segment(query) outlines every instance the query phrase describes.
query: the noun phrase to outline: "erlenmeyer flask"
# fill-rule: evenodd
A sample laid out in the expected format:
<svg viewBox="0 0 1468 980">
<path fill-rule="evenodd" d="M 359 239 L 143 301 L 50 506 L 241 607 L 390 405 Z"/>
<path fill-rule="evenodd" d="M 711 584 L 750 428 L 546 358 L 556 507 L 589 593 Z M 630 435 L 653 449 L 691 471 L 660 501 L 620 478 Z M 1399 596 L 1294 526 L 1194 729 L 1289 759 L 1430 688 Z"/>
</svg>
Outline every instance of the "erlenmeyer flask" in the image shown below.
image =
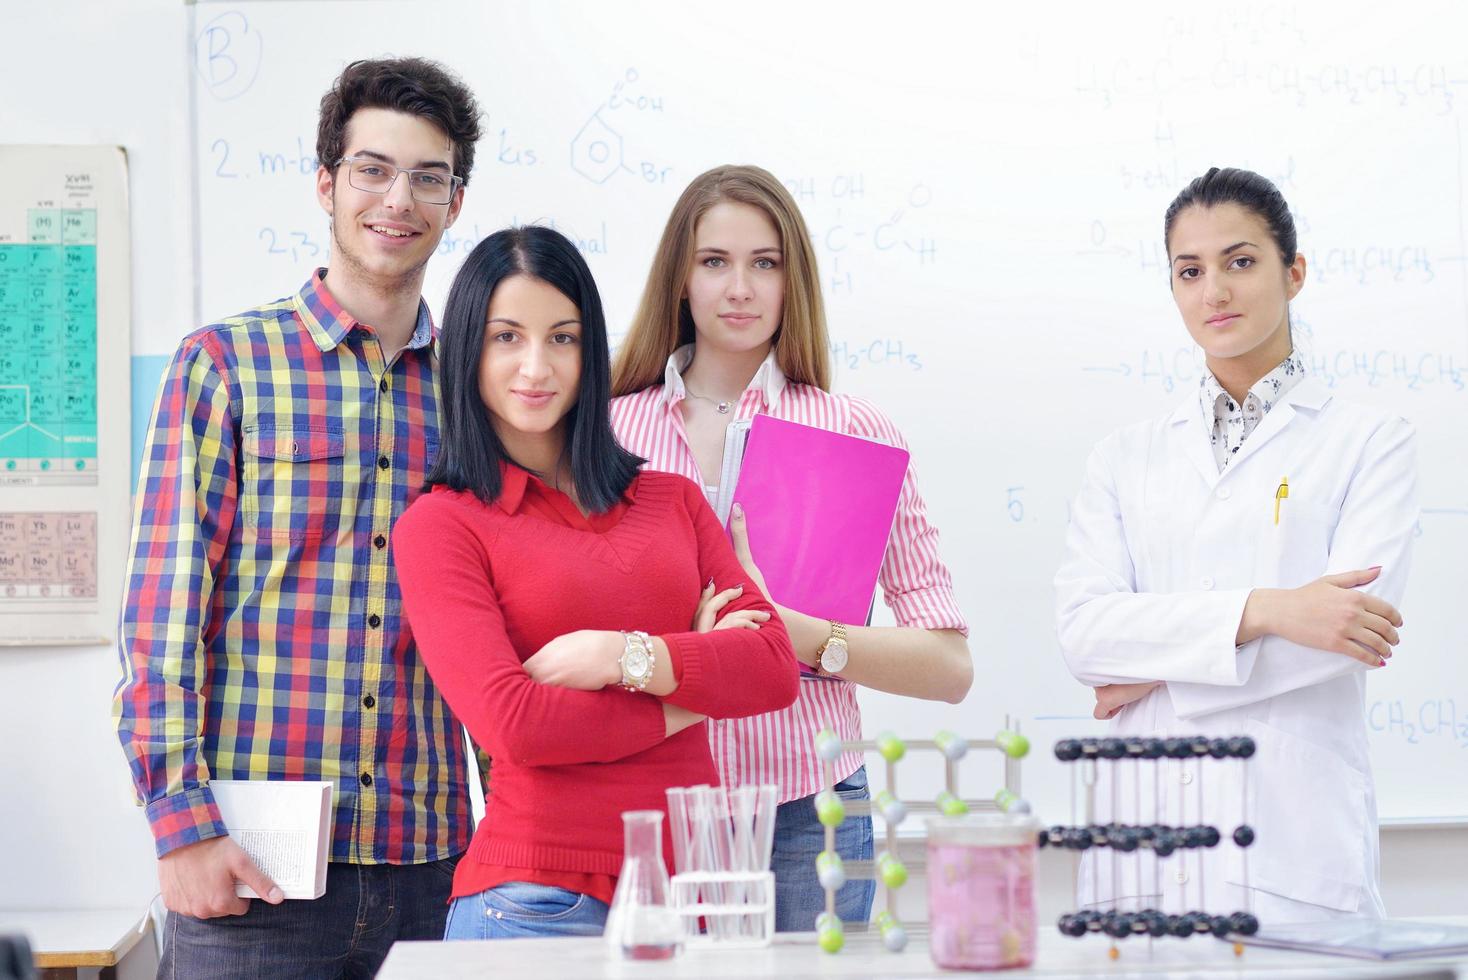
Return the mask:
<svg viewBox="0 0 1468 980">
<path fill-rule="evenodd" d="M 679 917 L 669 904 L 670 892 L 669 878 L 662 854 L 662 811 L 624 811 L 624 861 L 618 879 L 605 930 L 609 945 L 620 949 L 625 957 L 633 959 L 666 959 L 678 953 L 682 936 L 682 927 Z"/>
</svg>

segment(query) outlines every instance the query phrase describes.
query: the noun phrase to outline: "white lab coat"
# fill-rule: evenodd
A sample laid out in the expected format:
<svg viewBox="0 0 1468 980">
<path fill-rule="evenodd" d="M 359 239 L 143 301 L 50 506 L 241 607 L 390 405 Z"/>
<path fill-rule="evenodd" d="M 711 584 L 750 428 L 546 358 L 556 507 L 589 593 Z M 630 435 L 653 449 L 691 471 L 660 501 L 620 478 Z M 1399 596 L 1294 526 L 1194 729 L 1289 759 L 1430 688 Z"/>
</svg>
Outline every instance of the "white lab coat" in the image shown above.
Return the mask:
<svg viewBox="0 0 1468 980">
<path fill-rule="evenodd" d="M 1251 735 L 1259 748 L 1247 769 L 1232 760 L 1120 762 L 1114 775 L 1100 762 L 1098 821 L 1114 810 L 1117 822 L 1191 824 L 1217 824 L 1225 843 L 1214 850 L 1180 851 L 1154 868 L 1150 853 L 1114 862 L 1109 852 L 1082 864 L 1080 901 L 1137 898 L 1141 906 L 1226 913 L 1250 906 L 1266 923 L 1384 913 L 1380 894 L 1378 825 L 1363 711 L 1367 668 L 1354 659 L 1268 635 L 1236 648 L 1234 640 L 1248 594 L 1254 587 L 1296 587 L 1330 573 L 1382 565 L 1382 574 L 1366 590 L 1401 608 L 1417 518 L 1414 434 L 1406 420 L 1335 398 L 1320 381 L 1306 377 L 1273 406 L 1221 474 L 1210 445 L 1211 425 L 1194 390 L 1173 413 L 1161 419 L 1122 428 L 1095 447 L 1071 513 L 1066 560 L 1056 576 L 1058 636 L 1069 670 L 1086 685 L 1156 679 L 1166 683 L 1112 719 L 1116 735 Z M 1245 862 L 1229 838 L 1242 819 L 1258 834 Z M 1276 492 L 1284 478 L 1289 485 L 1275 524 Z"/>
</svg>

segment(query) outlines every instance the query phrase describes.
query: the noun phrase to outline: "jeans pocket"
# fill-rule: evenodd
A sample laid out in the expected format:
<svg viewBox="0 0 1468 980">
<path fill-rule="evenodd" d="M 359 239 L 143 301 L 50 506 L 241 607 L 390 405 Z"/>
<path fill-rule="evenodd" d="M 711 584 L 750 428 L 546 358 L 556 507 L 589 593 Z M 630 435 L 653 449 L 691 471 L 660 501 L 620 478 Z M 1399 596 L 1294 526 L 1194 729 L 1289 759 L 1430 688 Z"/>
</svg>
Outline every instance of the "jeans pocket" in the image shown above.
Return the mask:
<svg viewBox="0 0 1468 980">
<path fill-rule="evenodd" d="M 835 785 L 834 789 L 839 798 L 846 800 L 865 800 L 869 798 L 869 789 L 866 769 L 863 765 L 845 779 Z"/>
<path fill-rule="evenodd" d="M 499 918 L 511 918 L 525 921 L 552 922 L 572 917 L 588 902 L 588 896 L 558 887 L 522 882 L 510 882 L 487 890 L 481 894 L 487 913 Z"/>
<path fill-rule="evenodd" d="M 482 901 L 478 900 L 478 896 L 469 896 L 451 900 L 445 923 L 443 938 L 446 941 L 461 940 L 482 940 L 490 938 L 486 925 L 486 917 Z"/>
</svg>

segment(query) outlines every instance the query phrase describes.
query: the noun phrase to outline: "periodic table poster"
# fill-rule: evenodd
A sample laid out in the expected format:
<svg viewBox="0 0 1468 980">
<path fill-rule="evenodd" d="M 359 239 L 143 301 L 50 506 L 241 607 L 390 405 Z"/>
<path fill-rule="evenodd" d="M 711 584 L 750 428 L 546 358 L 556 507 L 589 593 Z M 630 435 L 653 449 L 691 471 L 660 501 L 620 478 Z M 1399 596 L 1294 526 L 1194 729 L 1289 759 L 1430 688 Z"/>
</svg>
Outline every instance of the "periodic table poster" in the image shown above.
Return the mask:
<svg viewBox="0 0 1468 980">
<path fill-rule="evenodd" d="M 120 147 L 0 147 L 0 417 L 0 644 L 17 646 L 108 642 L 114 635 L 129 523 L 129 315 L 126 157 Z"/>
</svg>

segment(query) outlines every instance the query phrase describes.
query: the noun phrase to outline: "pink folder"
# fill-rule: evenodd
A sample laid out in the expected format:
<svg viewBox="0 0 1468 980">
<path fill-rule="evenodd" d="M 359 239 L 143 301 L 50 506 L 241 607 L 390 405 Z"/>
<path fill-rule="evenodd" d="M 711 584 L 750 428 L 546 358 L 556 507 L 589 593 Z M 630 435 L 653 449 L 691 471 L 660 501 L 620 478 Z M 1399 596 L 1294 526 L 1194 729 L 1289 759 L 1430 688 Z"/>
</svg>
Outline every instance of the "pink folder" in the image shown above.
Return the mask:
<svg viewBox="0 0 1468 980">
<path fill-rule="evenodd" d="M 774 601 L 803 613 L 848 624 L 866 624 L 910 455 L 905 449 L 761 415 L 753 418 L 733 498 L 745 510 L 752 556 L 762 572 Z"/>
</svg>

